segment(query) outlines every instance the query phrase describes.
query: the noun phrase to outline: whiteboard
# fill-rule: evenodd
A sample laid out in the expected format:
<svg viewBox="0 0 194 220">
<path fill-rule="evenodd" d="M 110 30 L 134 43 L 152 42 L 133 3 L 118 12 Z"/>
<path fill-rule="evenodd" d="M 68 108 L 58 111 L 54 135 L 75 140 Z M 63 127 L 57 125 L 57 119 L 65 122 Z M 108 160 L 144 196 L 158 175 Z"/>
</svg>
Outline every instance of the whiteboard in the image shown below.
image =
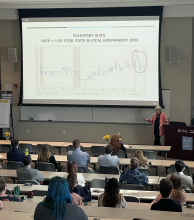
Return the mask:
<svg viewBox="0 0 194 220">
<path fill-rule="evenodd" d="M 66 107 L 62 106 L 56 107 L 49 106 L 51 107 L 45 106 L 20 106 L 20 120 L 28 120 L 33 117 L 34 121 L 48 121 L 67 122 L 71 122 L 106 123 L 121 123 L 148 124 L 142 120 L 146 117 L 150 119 L 155 112 L 154 108 L 128 108 L 94 107 Z M 165 107 L 162 111 L 169 117 L 170 115 L 170 89 L 166 90 L 162 90 L 163 96 L 163 103 Z"/>
<path fill-rule="evenodd" d="M 9 128 L 10 126 L 10 101 L 9 99 L 5 100 L 7 99 L 0 99 L 0 128 Z"/>
</svg>

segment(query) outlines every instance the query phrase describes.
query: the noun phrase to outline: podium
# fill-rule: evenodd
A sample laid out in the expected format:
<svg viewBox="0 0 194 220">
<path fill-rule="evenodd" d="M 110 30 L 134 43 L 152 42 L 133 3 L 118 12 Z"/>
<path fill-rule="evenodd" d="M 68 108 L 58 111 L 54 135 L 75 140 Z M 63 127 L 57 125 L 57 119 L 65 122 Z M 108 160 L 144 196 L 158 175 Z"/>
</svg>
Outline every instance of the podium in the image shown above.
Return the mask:
<svg viewBox="0 0 194 220">
<path fill-rule="evenodd" d="M 168 158 L 172 158 L 186 160 L 194 160 L 194 151 L 193 147 L 194 133 L 194 127 L 188 126 L 167 125 L 164 125 L 164 145 L 169 146 L 171 146 L 171 150 L 168 153 Z"/>
</svg>

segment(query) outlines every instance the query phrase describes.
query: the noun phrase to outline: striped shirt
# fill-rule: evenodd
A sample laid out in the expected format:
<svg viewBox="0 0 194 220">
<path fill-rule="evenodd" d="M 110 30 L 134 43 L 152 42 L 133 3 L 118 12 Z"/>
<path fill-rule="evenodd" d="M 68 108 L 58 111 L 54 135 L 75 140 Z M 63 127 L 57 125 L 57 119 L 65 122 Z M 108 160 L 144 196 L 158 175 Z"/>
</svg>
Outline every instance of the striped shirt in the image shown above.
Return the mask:
<svg viewBox="0 0 194 220">
<path fill-rule="evenodd" d="M 131 170 L 124 171 L 121 173 L 119 181 L 120 183 L 129 184 L 138 184 L 143 185 L 148 183 L 148 179 L 146 175 L 145 174 L 140 172 L 136 169 L 129 169 Z"/>
</svg>

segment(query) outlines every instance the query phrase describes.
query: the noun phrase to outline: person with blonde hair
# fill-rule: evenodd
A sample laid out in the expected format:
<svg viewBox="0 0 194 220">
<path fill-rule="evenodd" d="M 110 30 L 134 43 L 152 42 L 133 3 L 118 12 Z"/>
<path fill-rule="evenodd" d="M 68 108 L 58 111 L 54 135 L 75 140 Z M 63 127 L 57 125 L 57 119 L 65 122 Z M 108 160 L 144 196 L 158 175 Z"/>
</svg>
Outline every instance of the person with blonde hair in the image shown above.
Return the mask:
<svg viewBox="0 0 194 220">
<path fill-rule="evenodd" d="M 142 151 L 141 150 L 137 150 L 134 155 L 133 157 L 135 157 L 139 159 L 139 165 L 143 167 L 148 167 L 148 163 L 149 163 L 148 159 L 145 157 L 144 156 Z"/>
<path fill-rule="evenodd" d="M 171 183 L 172 181 L 173 187 L 173 188 L 171 192 L 170 197 L 172 200 L 180 202 L 182 206 L 183 205 L 186 204 L 186 193 L 184 189 L 182 189 L 182 187 L 181 178 L 174 174 L 172 174 L 170 178 Z M 161 198 L 161 192 L 152 203 L 152 204 L 158 202 Z"/>
<path fill-rule="evenodd" d="M 154 113 L 152 119 L 145 118 L 144 120 L 149 122 L 153 124 L 153 133 L 155 137 L 154 144 L 155 145 L 161 145 L 160 138 L 163 134 L 164 136 L 164 126 L 162 125 L 166 124 L 167 118 L 165 114 L 161 112 L 161 108 L 160 106 L 156 106 L 155 108 L 156 112 L 155 115 Z"/>
<path fill-rule="evenodd" d="M 55 158 L 50 152 L 50 145 L 46 144 L 45 143 L 42 147 L 42 150 L 41 151 L 38 155 L 38 160 L 37 160 L 38 162 L 51 163 L 55 166 L 55 169 L 59 169 L 58 168 Z"/>
</svg>

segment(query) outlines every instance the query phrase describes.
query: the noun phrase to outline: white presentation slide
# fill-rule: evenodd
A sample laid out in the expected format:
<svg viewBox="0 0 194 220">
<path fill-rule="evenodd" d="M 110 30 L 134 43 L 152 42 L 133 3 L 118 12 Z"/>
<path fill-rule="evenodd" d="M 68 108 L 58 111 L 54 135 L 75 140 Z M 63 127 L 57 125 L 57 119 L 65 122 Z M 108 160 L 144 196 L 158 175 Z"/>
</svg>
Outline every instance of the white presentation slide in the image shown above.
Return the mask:
<svg viewBox="0 0 194 220">
<path fill-rule="evenodd" d="M 22 19 L 22 35 L 23 57 L 23 104 L 59 104 L 82 105 L 106 105 L 129 106 L 155 106 L 159 104 L 159 17 L 110 17 L 88 18 L 28 18 Z"/>
</svg>

